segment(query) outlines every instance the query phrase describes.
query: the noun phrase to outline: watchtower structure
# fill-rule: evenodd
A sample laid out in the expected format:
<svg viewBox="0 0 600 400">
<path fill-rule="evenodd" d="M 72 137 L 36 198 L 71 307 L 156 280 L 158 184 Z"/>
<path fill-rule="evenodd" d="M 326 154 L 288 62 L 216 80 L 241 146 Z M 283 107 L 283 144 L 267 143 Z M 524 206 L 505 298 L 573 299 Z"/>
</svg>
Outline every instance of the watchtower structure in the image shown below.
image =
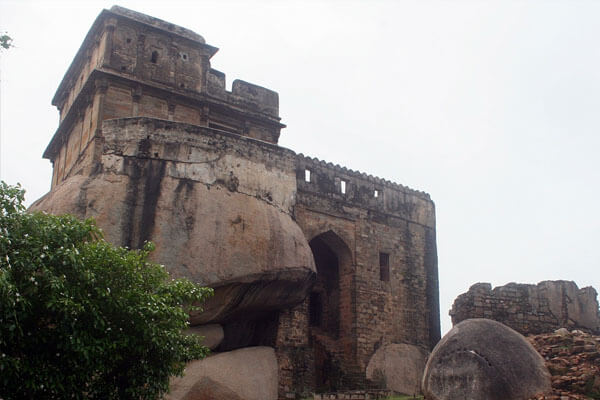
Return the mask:
<svg viewBox="0 0 600 400">
<path fill-rule="evenodd" d="M 99 156 L 96 145 L 101 137 L 102 120 L 142 116 L 192 124 L 234 133 L 276 144 L 282 127 L 278 113 L 278 93 L 240 80 L 233 81 L 231 92 L 226 90 L 225 74 L 210 67 L 210 59 L 219 50 L 205 43 L 203 37 L 187 29 L 122 7 L 115 6 L 108 10 L 103 10 L 92 26 L 58 88 L 51 103 L 59 109 L 60 125 L 43 155 L 52 161 L 54 169 L 52 185 L 60 183 L 71 174 L 77 173 L 77 167 L 89 163 L 84 161 Z"/>
</svg>

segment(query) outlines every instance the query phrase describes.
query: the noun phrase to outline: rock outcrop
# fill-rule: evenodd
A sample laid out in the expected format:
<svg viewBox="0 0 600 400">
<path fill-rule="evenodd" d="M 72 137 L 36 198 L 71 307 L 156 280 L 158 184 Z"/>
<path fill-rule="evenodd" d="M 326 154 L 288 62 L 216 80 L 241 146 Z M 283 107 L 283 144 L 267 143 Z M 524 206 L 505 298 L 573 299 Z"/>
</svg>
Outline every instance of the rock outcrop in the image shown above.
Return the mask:
<svg viewBox="0 0 600 400">
<path fill-rule="evenodd" d="M 293 153 L 274 145 L 204 128 L 147 118 L 132 118 L 103 122 L 104 143 L 98 171 L 90 176 L 76 175 L 65 180 L 30 208 L 56 214 L 71 213 L 81 218 L 94 217 L 110 242 L 134 248 L 140 248 L 147 239 L 156 244 L 153 260 L 167 266 L 172 277 L 185 277 L 215 289 L 215 294 L 204 306 L 204 313 L 192 316 L 191 324 L 219 323 L 252 312 L 277 310 L 303 301 L 314 279 L 315 269 L 312 253 L 302 232 L 291 216 L 296 181 Z"/>
<path fill-rule="evenodd" d="M 537 395 L 550 391 L 550 376 L 542 358 L 525 338 L 517 332 L 498 322 L 485 319 L 469 319 L 458 324 L 447 333 L 433 350 L 425 368 L 422 388 L 427 400 L 525 400 Z"/>
<path fill-rule="evenodd" d="M 207 347 L 212 350 L 216 349 L 220 345 L 224 338 L 224 330 L 222 326 L 218 324 L 210 324 L 206 325 L 202 325 L 189 328 L 185 333 L 192 335 L 197 335 L 203 337 L 203 345 Z"/>
<path fill-rule="evenodd" d="M 183 377 L 173 379 L 167 400 L 276 400 L 278 387 L 278 367 L 274 349 L 267 347 L 249 347 L 228 352 L 216 354 L 205 359 L 188 363 Z"/>
<path fill-rule="evenodd" d="M 382 384 L 386 389 L 390 389 L 398 393 L 413 395 L 420 393 L 420 389 L 423 373 L 429 352 L 417 346 L 406 344 L 389 344 L 378 349 L 369 361 L 366 371 L 367 377 L 370 381 Z"/>
<path fill-rule="evenodd" d="M 468 292 L 460 295 L 455 300 L 450 313 L 454 325 L 468 318 L 486 318 L 498 321 L 514 329 L 524 335 L 543 333 L 550 333 L 559 328 L 580 329 L 600 334 L 600 316 L 596 290 L 592 287 L 578 288 L 574 281 L 543 281 L 536 285 L 511 283 L 493 289 L 489 283 L 478 283 L 471 286 Z"/>
</svg>

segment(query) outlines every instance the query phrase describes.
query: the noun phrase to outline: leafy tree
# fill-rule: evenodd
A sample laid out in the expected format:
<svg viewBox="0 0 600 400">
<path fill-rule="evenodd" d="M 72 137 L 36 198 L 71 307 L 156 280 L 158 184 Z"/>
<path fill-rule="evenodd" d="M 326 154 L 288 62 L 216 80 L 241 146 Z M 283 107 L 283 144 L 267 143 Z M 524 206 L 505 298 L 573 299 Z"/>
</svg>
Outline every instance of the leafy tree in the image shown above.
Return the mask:
<svg viewBox="0 0 600 400">
<path fill-rule="evenodd" d="M 12 47 L 14 47 L 13 42 L 12 44 L 13 40 L 6 32 L 4 33 L 0 33 L 0 51 L 2 50 L 6 50 Z"/>
<path fill-rule="evenodd" d="M 41 213 L 26 213 L 23 206 L 24 190 L 0 182 L 0 397 L 5 400 L 30 398 L 53 399 L 79 398 L 94 399 L 156 399 L 168 390 L 169 377 L 182 373 L 186 361 L 204 357 L 208 351 L 196 336 L 183 334 L 192 303 L 202 302 L 212 290 L 200 287 L 185 279 L 170 280 L 163 266 L 149 262 L 147 257 L 154 246 L 148 243 L 142 250 L 134 251 L 115 247 L 106 242 L 92 220 L 80 221 L 72 216 L 54 216 Z"/>
</svg>

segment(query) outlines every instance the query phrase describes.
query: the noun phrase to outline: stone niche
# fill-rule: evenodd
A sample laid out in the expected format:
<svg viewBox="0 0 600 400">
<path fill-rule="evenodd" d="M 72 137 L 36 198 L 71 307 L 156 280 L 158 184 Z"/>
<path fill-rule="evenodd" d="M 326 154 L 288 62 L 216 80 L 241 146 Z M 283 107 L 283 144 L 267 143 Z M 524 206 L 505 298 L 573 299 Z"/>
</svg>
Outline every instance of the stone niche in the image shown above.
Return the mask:
<svg viewBox="0 0 600 400">
<path fill-rule="evenodd" d="M 511 283 L 493 288 L 490 283 L 478 283 L 471 286 L 467 292 L 460 295 L 456 298 L 450 312 L 453 325 L 470 318 L 486 318 L 498 321 L 514 329 L 524 335 L 551 332 L 562 327 L 585 330 L 596 334 L 600 333 L 600 319 L 599 308 L 596 290 L 592 287 L 585 287 L 580 290 L 574 281 L 542 281 L 536 285 Z"/>
</svg>

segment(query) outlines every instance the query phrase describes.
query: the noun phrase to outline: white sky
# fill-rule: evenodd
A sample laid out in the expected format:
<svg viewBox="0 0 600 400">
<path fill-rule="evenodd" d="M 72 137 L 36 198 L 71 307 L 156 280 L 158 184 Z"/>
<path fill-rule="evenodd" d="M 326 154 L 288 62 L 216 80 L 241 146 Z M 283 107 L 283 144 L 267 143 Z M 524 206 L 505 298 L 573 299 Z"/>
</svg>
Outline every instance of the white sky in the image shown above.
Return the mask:
<svg viewBox="0 0 600 400">
<path fill-rule="evenodd" d="M 220 48 L 211 65 L 227 74 L 228 87 L 236 77 L 279 92 L 281 121 L 289 126 L 283 130 L 279 144 L 296 151 L 375 175 L 430 193 L 436 205 L 442 327 L 443 333 L 451 327 L 447 314 L 455 297 L 479 280 L 501 286 L 509 282 L 535 283 L 549 279 L 575 280 L 580 287 L 591 285 L 600 290 L 598 243 L 600 236 L 599 178 L 600 172 L 600 1 L 296 1 L 122 1 L 118 4 L 184 26 L 204 36 L 208 43 Z M 0 31 L 9 31 L 17 47 L 1 54 L 1 121 L 0 177 L 10 183 L 20 182 L 27 191 L 28 205 L 50 189 L 51 164 L 40 157 L 58 125 L 58 113 L 49 101 L 97 14 L 114 3 L 103 1 L 0 1 Z"/>
</svg>

